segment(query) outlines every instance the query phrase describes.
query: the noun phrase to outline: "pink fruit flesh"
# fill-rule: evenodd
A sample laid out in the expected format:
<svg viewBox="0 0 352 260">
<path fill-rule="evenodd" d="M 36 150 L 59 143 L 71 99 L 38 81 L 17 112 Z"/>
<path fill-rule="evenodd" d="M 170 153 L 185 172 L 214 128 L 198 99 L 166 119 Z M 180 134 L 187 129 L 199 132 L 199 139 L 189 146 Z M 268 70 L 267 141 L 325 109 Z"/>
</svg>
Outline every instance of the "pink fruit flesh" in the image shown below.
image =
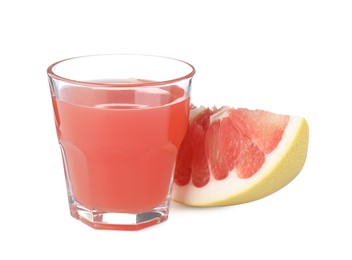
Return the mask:
<svg viewBox="0 0 352 260">
<path fill-rule="evenodd" d="M 203 110 L 198 114 L 193 117 L 190 121 L 188 132 L 180 148 L 177 160 L 175 174 L 175 183 L 179 185 L 185 185 L 191 181 L 194 186 L 199 187 L 205 186 L 210 181 L 210 173 L 217 180 L 221 180 L 228 177 L 230 171 L 235 170 L 236 174 L 241 178 L 250 178 L 260 169 L 265 161 L 265 156 L 270 153 L 276 148 L 282 137 L 289 120 L 289 116 L 280 115 L 265 111 L 258 110 L 224 108 L 218 109 L 214 108 L 211 110 L 207 108 Z M 210 116 L 227 111 L 227 116 L 214 120 L 210 125 Z"/>
<path fill-rule="evenodd" d="M 289 116 L 280 115 L 265 111 L 259 110 L 237 109 L 233 109 L 229 112 L 229 116 L 234 123 L 236 125 L 255 143 L 256 143 L 263 152 L 267 154 L 271 153 L 277 146 L 281 139 L 289 120 Z"/>
<path fill-rule="evenodd" d="M 224 179 L 228 176 L 229 172 L 229 169 L 225 161 L 225 159 L 221 150 L 221 144 L 219 135 L 220 123 L 219 119 L 209 126 L 206 136 L 205 143 L 205 151 L 209 162 L 209 166 L 211 171 L 212 172 L 215 179 L 219 180 Z"/>
</svg>

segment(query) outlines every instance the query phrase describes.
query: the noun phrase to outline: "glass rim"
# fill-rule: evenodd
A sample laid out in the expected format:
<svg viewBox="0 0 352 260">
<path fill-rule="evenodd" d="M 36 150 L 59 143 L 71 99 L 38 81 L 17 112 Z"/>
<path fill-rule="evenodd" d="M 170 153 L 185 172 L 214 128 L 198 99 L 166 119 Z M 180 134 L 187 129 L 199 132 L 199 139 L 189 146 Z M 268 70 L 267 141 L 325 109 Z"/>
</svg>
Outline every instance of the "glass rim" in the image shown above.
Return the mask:
<svg viewBox="0 0 352 260">
<path fill-rule="evenodd" d="M 85 55 L 77 56 L 60 60 L 50 65 L 47 69 L 47 73 L 49 77 L 58 80 L 72 84 L 76 84 L 78 85 L 92 87 L 92 86 L 97 87 L 104 87 L 108 86 L 115 87 L 120 87 L 125 86 L 132 87 L 153 86 L 166 85 L 192 78 L 196 71 L 194 66 L 189 63 L 182 60 L 165 56 L 148 54 L 137 54 L 129 53 L 121 54 L 118 53 L 114 54 L 99 54 Z M 178 77 L 173 78 L 168 80 L 159 80 L 147 82 L 142 82 L 120 83 L 114 83 L 92 82 L 72 79 L 65 77 L 59 75 L 54 72 L 54 68 L 58 65 L 67 61 L 75 59 L 94 57 L 102 57 L 104 56 L 124 56 L 143 57 L 158 58 L 182 63 L 186 65 L 190 68 L 190 72 L 184 76 Z"/>
</svg>

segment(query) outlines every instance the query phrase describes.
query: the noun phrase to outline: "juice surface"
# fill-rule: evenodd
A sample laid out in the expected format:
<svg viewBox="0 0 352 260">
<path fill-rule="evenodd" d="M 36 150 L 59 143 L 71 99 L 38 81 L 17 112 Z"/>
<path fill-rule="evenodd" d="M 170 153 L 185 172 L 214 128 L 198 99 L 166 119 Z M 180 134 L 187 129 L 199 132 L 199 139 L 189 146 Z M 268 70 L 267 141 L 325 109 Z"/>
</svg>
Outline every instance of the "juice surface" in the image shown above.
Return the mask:
<svg viewBox="0 0 352 260">
<path fill-rule="evenodd" d="M 104 90 L 90 89 L 73 86 L 68 86 L 63 88 L 53 98 L 57 131 L 66 159 L 67 173 L 70 180 L 72 192 L 76 201 L 90 210 L 133 213 L 149 210 L 159 205 L 165 201 L 170 187 L 177 151 L 182 141 L 188 126 L 189 98 L 185 97 L 184 90 L 176 86 L 170 86 L 161 88 L 143 87 L 137 90 L 126 87 L 125 91 L 117 91 L 112 87 L 108 87 Z"/>
</svg>

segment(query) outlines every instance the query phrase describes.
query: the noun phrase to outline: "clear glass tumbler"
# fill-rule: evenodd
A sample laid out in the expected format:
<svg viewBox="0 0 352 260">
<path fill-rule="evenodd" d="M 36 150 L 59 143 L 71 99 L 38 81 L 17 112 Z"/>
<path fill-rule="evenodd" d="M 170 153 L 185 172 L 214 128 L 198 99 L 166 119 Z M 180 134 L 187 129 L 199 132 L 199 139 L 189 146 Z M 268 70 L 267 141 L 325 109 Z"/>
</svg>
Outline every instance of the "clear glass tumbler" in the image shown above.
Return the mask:
<svg viewBox="0 0 352 260">
<path fill-rule="evenodd" d="M 113 229 L 136 230 L 164 221 L 168 218 L 170 195 L 177 152 L 187 130 L 189 112 L 191 84 L 195 69 L 188 63 L 178 60 L 159 56 L 114 54 L 77 57 L 56 62 L 47 69 L 58 138 L 62 153 L 70 210 L 73 217 L 94 228 L 101 229 Z"/>
</svg>

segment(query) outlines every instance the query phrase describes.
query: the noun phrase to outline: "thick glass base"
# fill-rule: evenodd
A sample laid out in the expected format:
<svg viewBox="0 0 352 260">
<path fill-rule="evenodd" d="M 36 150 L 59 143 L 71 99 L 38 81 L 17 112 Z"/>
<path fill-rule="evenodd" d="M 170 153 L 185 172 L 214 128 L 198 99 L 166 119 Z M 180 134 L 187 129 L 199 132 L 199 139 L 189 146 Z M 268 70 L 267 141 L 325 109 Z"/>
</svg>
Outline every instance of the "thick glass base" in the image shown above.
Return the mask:
<svg viewBox="0 0 352 260">
<path fill-rule="evenodd" d="M 135 213 L 125 213 L 105 212 L 94 210 L 90 210 L 80 205 L 76 202 L 70 204 L 70 211 L 72 216 L 87 225 L 95 229 L 122 230 L 137 230 L 145 228 L 162 222 L 167 220 L 168 216 L 168 202 L 161 205 L 148 211 Z"/>
</svg>

